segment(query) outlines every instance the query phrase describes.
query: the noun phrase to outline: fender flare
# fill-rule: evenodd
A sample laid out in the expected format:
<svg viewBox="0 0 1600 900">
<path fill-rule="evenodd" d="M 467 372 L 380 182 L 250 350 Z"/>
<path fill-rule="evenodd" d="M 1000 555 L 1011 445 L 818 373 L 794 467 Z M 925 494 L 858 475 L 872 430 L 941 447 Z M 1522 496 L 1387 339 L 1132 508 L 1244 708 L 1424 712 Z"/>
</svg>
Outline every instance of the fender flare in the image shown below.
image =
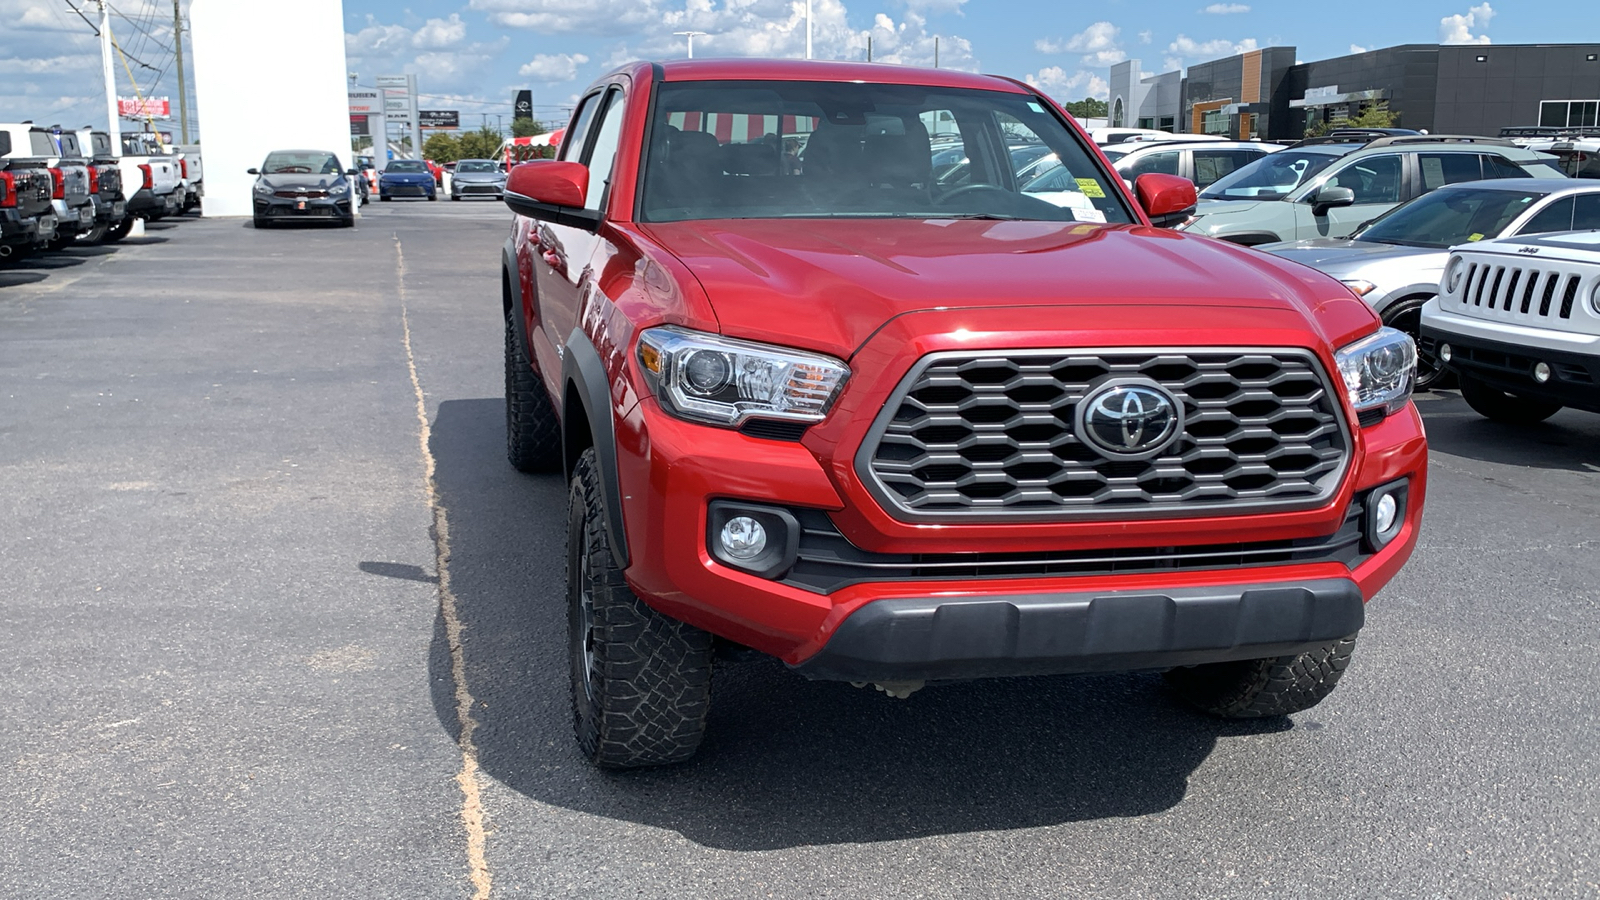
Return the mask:
<svg viewBox="0 0 1600 900">
<path fill-rule="evenodd" d="M 597 350 L 581 329 L 575 328 L 569 337 L 562 363 L 563 396 L 574 389 L 584 404 L 591 442 L 597 454 L 607 517 L 606 530 L 614 561 L 621 571 L 630 565 L 618 472 L 615 427 L 609 390 L 610 380 Z M 564 466 L 569 475 L 576 462 L 570 449 L 578 445 L 567 433 L 573 422 L 573 417 L 564 409 L 562 417 Z"/>
<path fill-rule="evenodd" d="M 502 268 L 510 294 L 509 298 L 510 308 L 503 310 L 510 320 L 516 338 L 531 361 L 532 357 L 532 350 L 526 330 L 521 282 L 514 237 L 508 237 L 503 246 L 502 255 Z"/>
</svg>

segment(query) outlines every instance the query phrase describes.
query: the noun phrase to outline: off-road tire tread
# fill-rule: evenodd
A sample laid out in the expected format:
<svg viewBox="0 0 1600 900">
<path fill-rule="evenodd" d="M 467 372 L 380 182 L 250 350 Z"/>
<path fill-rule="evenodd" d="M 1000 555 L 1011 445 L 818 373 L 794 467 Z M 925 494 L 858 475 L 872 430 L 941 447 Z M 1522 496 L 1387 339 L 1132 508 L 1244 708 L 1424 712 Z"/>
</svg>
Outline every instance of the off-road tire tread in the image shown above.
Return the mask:
<svg viewBox="0 0 1600 900">
<path fill-rule="evenodd" d="M 1501 391 L 1463 373 L 1459 378 L 1459 387 L 1463 398 L 1472 409 L 1488 419 L 1506 424 L 1531 425 L 1544 421 L 1563 408 L 1560 404 L 1550 401 L 1521 397 Z"/>
<path fill-rule="evenodd" d="M 508 459 L 513 467 L 522 472 L 550 472 L 561 468 L 562 451 L 558 421 L 541 376 L 531 367 L 508 316 L 505 325 L 505 384 L 507 451 Z"/>
<path fill-rule="evenodd" d="M 634 594 L 615 565 L 607 539 L 605 511 L 595 451 L 591 447 L 579 458 L 570 486 L 568 573 L 569 639 L 573 722 L 580 749 L 591 762 L 604 769 L 624 769 L 664 765 L 685 761 L 696 753 L 706 730 L 709 711 L 714 638 L 709 633 L 655 612 Z M 582 660 L 578 648 L 577 581 L 583 576 L 578 558 L 586 532 L 596 640 L 594 650 L 596 669 L 592 704 L 581 681 Z"/>
<path fill-rule="evenodd" d="M 1229 719 L 1261 718 L 1287 715 L 1312 708 L 1332 693 L 1350 662 L 1356 639 L 1351 636 L 1295 655 L 1211 664 L 1174 669 L 1166 673 L 1167 683 L 1183 700 L 1210 714 Z"/>
</svg>

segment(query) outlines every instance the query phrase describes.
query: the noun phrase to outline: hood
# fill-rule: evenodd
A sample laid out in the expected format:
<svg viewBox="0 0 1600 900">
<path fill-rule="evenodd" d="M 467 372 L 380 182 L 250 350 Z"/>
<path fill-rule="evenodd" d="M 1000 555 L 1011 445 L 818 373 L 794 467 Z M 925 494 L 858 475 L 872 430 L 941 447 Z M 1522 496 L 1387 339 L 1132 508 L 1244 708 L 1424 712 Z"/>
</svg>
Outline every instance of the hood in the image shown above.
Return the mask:
<svg viewBox="0 0 1600 900">
<path fill-rule="evenodd" d="M 1448 251 L 1432 248 L 1406 246 L 1342 239 L 1319 239 L 1263 245 L 1255 249 L 1310 267 L 1341 280 L 1366 280 L 1376 285 L 1384 292 L 1421 283 L 1437 282 L 1448 256 Z"/>
<path fill-rule="evenodd" d="M 310 173 L 280 173 L 282 174 L 260 175 L 258 180 L 274 190 L 326 190 L 342 180 L 342 176 Z"/>
<path fill-rule="evenodd" d="M 704 289 L 724 334 L 809 348 L 848 359 L 887 320 L 922 310 L 994 307 L 1144 306 L 1149 316 L 1202 303 L 1261 310 L 1265 316 L 1317 331 L 1328 342 L 1371 326 L 1371 313 L 1340 285 L 1314 272 L 1244 248 L 1147 227 L 1020 221 L 882 219 L 790 220 L 714 220 L 637 226 L 692 271 Z"/>
</svg>

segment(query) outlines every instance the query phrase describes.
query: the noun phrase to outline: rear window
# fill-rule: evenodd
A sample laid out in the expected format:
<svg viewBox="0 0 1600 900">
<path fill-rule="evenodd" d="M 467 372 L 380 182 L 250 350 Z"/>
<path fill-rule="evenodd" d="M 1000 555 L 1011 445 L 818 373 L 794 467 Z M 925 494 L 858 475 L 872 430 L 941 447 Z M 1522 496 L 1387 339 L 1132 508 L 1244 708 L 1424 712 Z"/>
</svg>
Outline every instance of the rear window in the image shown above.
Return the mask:
<svg viewBox="0 0 1600 900">
<path fill-rule="evenodd" d="M 462 161 L 456 165 L 455 171 L 459 173 L 491 173 L 498 172 L 499 168 L 497 164 L 489 161 Z"/>
<path fill-rule="evenodd" d="M 663 84 L 657 94 L 642 174 L 642 220 L 654 222 L 726 218 L 981 218 L 1124 223 L 1137 220 L 1072 131 L 1028 94 L 924 86 L 820 82 L 682 82 Z M 1062 190 L 1043 194 L 1025 192 L 1021 185 L 1035 170 L 1063 168 Z"/>
<path fill-rule="evenodd" d="M 49 134 L 41 130 L 30 131 L 31 150 L 32 156 L 43 157 L 53 157 L 58 155 L 56 147 Z"/>
<path fill-rule="evenodd" d="M 388 172 L 403 173 L 426 173 L 429 171 L 424 162 L 413 160 L 396 160 L 389 163 L 386 167 L 384 171 Z"/>
<path fill-rule="evenodd" d="M 10 134 L 5 132 L 0 132 L 0 156 L 10 155 L 12 147 Z"/>
</svg>

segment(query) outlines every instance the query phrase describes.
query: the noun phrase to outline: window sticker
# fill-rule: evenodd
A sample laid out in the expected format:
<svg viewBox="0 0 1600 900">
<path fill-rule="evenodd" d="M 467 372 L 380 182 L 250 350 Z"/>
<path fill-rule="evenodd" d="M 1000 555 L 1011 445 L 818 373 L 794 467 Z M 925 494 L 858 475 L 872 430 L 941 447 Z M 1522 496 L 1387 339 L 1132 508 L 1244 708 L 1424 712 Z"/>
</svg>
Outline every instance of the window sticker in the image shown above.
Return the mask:
<svg viewBox="0 0 1600 900">
<path fill-rule="evenodd" d="M 1484 239 L 1485 235 L 1481 233 L 1472 233 L 1467 237 L 1468 242 L 1477 242 Z"/>
<path fill-rule="evenodd" d="M 1075 221 L 1105 224 L 1107 218 L 1103 212 L 1097 209 L 1070 208 Z"/>
<path fill-rule="evenodd" d="M 1445 182 L 1442 160 L 1438 157 L 1429 157 L 1425 156 L 1420 158 L 1426 190 L 1432 190 L 1443 186 Z"/>
<path fill-rule="evenodd" d="M 1042 114 L 1044 111 L 1042 107 L 1037 103 L 1032 101 L 1028 101 L 1027 105 L 1031 111 Z"/>
<path fill-rule="evenodd" d="M 1097 181 L 1091 178 L 1080 178 L 1075 180 L 1080 190 L 1084 195 L 1094 199 L 1100 199 L 1106 196 L 1103 190 Z"/>
</svg>

